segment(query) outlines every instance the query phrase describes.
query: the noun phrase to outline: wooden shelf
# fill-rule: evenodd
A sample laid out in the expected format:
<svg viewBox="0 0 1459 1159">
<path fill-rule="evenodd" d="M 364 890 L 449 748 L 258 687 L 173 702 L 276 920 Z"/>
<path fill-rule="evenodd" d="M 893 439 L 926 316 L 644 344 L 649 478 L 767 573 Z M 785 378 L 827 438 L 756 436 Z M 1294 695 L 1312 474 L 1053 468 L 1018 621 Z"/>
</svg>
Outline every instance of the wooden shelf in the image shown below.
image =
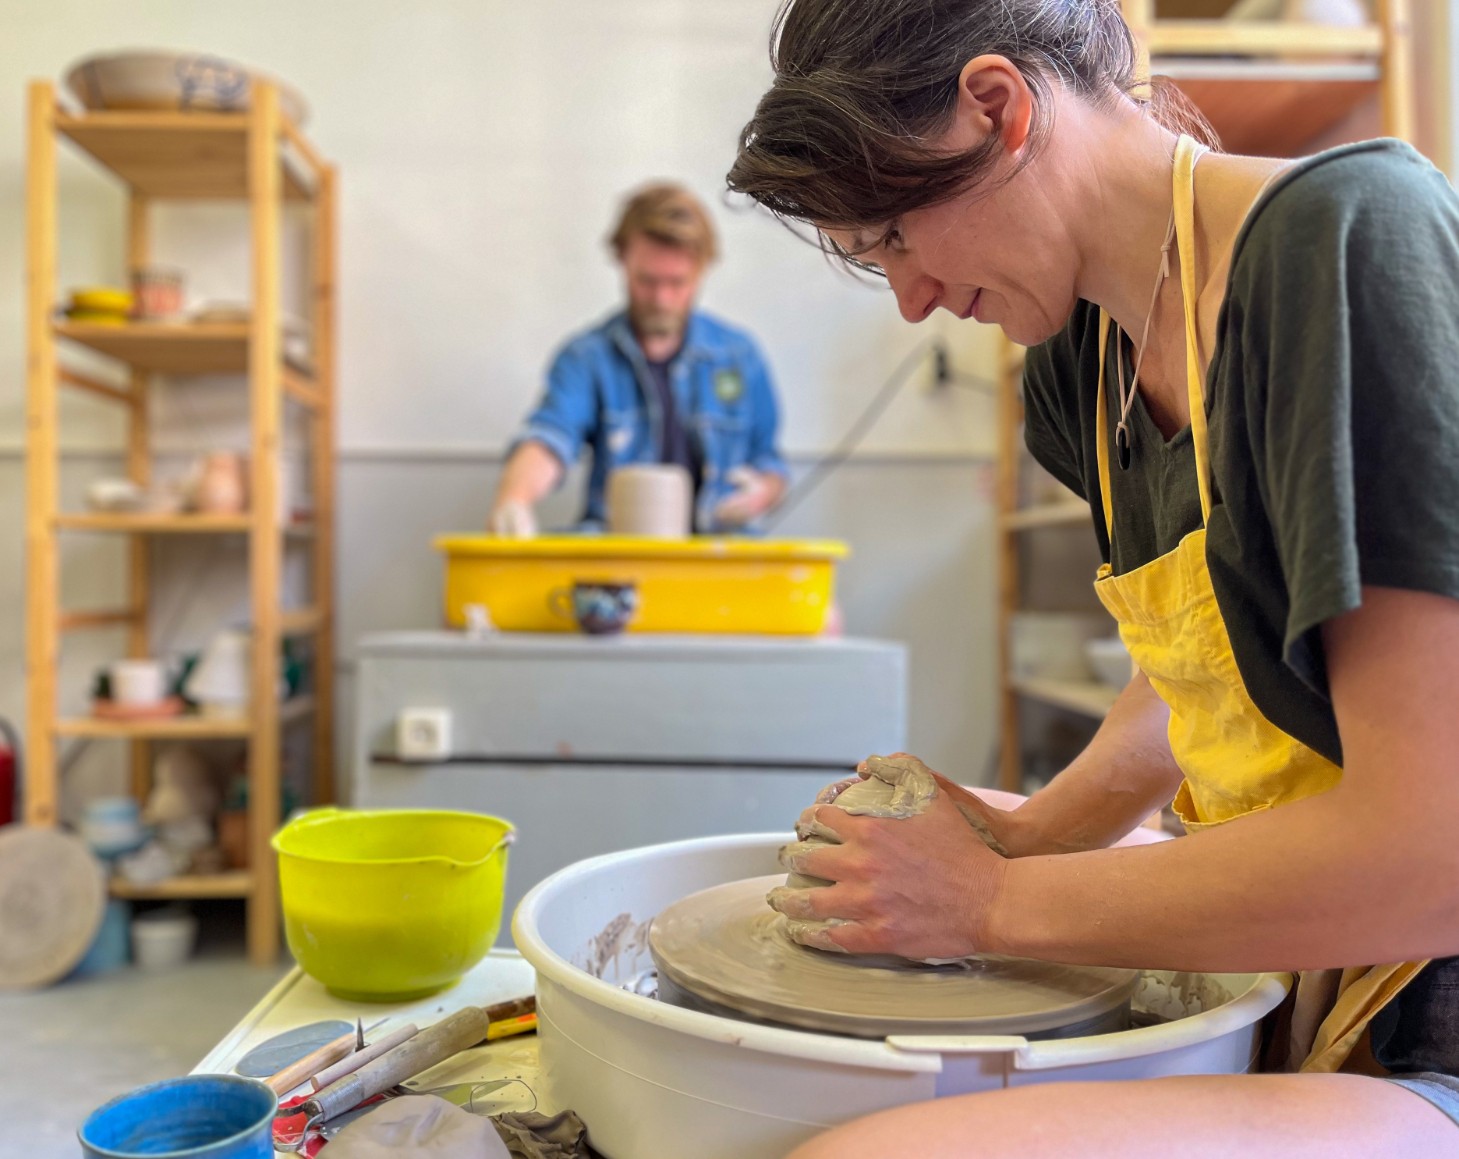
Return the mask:
<svg viewBox="0 0 1459 1159">
<path fill-rule="evenodd" d="M 1310 142 L 1344 122 L 1359 106 L 1378 97 L 1380 86 L 1377 64 L 1362 61 L 1339 63 L 1244 60 L 1236 61 L 1183 58 L 1152 60 L 1152 71 L 1171 77 L 1208 118 L 1227 151 L 1251 155 L 1292 156 L 1302 153 Z"/>
<path fill-rule="evenodd" d="M 170 374 L 238 373 L 247 369 L 249 326 L 245 323 L 158 323 L 136 322 L 119 325 L 58 321 L 55 325 L 56 334 L 139 369 Z"/>
<path fill-rule="evenodd" d="M 109 720 L 89 717 L 64 718 L 56 723 L 56 735 L 97 739 L 209 739 L 247 737 L 252 729 L 248 718 L 218 718 L 184 715 L 170 718 L 130 721 Z"/>
<path fill-rule="evenodd" d="M 1081 501 L 1064 501 L 1027 507 L 1000 518 L 1000 526 L 1006 531 L 1022 531 L 1038 528 L 1087 524 L 1091 522 L 1091 512 L 1089 506 Z"/>
<path fill-rule="evenodd" d="M 285 610 L 280 616 L 280 631 L 283 636 L 299 636 L 310 635 L 318 632 L 324 621 L 323 610 L 316 607 Z"/>
<path fill-rule="evenodd" d="M 280 721 L 284 724 L 291 724 L 305 719 L 313 715 L 317 710 L 317 703 L 313 695 L 300 695 L 292 698 L 281 705 L 280 712 Z"/>
<path fill-rule="evenodd" d="M 249 114 L 205 111 L 94 111 L 77 114 L 57 112 L 54 127 L 144 197 L 176 199 L 246 199 L 248 195 Z M 313 193 L 292 165 L 281 162 L 283 195 L 290 200 L 308 199 Z"/>
<path fill-rule="evenodd" d="M 60 530 L 114 533 L 187 534 L 247 533 L 251 527 L 251 517 L 247 514 L 230 515 L 186 514 L 169 515 L 138 513 L 78 513 L 57 515 L 54 526 Z"/>
<path fill-rule="evenodd" d="M 1346 27 L 1304 22 L 1158 19 L 1146 29 L 1145 46 L 1152 57 L 1181 56 L 1259 56 L 1317 58 L 1324 57 L 1355 57 L 1377 59 L 1383 50 L 1383 31 L 1376 26 Z"/>
<path fill-rule="evenodd" d="M 318 411 L 323 405 L 323 399 L 313 379 L 312 373 L 286 363 L 281 372 L 281 381 L 286 395 L 311 411 Z"/>
<path fill-rule="evenodd" d="M 1012 689 L 1022 696 L 1097 719 L 1103 719 L 1118 696 L 1118 691 L 1098 682 L 1079 682 L 1017 677 L 1012 677 L 1009 682 Z"/>
<path fill-rule="evenodd" d="M 251 717 L 211 717 L 199 715 L 183 715 L 169 718 L 129 721 L 119 721 L 88 717 L 63 718 L 56 723 L 55 732 L 58 736 L 81 737 L 93 739 L 216 739 L 245 738 L 252 735 L 253 723 Z M 315 713 L 318 704 L 312 695 L 301 695 L 280 704 L 279 718 L 281 723 L 290 724 L 307 718 Z"/>
<path fill-rule="evenodd" d="M 247 897 L 252 889 L 252 877 L 247 871 L 233 871 L 214 875 L 185 875 L 173 877 L 154 884 L 137 885 L 120 878 L 113 878 L 109 883 L 109 891 L 113 897 L 132 900 L 158 900 L 240 898 Z"/>
</svg>

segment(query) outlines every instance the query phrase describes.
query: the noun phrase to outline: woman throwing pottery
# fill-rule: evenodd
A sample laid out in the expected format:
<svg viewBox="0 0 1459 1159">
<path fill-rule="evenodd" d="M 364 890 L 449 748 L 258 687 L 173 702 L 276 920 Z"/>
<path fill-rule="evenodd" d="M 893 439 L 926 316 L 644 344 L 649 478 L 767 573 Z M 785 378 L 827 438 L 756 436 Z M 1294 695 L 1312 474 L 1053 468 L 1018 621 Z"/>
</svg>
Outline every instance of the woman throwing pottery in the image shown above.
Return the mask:
<svg viewBox="0 0 1459 1159">
<path fill-rule="evenodd" d="M 1279 1073 L 1028 1087 L 892 1111 L 839 1130 L 803 1150 L 808 1156 L 1016 1156 L 1459 1155 L 1459 753 L 1459 229 L 1459 199 L 1441 175 L 1406 145 L 1385 140 L 1292 162 L 1219 154 L 1164 87 L 1139 88 L 1137 53 L 1115 0 L 791 0 L 779 21 L 775 81 L 747 127 L 728 183 L 783 217 L 815 227 L 829 252 L 887 277 L 904 318 L 918 323 L 939 308 L 999 327 L 1030 349 L 1025 377 L 1028 445 L 1041 464 L 1087 499 L 1104 561 L 1094 585 L 1139 666 L 1088 750 L 1044 791 L 1010 814 L 979 806 L 1008 859 L 993 853 L 961 817 L 950 782 L 926 813 L 902 822 L 850 816 L 825 803 L 807 813 L 841 842 L 801 851 L 793 868 L 835 884 L 780 896 L 777 907 L 808 925 L 810 945 L 931 958 L 991 952 L 1077 963 L 1224 972 L 1300 971 Z M 1128 850 L 1106 848 L 1171 798 L 1192 837 Z"/>
</svg>

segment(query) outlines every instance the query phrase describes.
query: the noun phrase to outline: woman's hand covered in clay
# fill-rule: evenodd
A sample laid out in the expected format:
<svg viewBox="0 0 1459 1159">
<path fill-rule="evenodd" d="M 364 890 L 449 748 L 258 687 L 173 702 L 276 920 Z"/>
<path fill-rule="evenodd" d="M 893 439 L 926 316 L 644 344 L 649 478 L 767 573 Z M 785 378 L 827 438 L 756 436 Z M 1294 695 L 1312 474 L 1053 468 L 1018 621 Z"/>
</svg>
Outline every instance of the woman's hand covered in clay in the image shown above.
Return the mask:
<svg viewBox="0 0 1459 1159">
<path fill-rule="evenodd" d="M 898 751 L 885 758 L 870 758 L 892 762 L 913 762 L 933 779 L 939 789 L 948 795 L 970 825 L 982 835 L 986 844 L 1005 856 L 1018 856 L 1019 832 L 1013 812 L 991 806 L 966 789 L 926 766 L 917 757 Z M 858 768 L 857 775 L 825 786 L 816 797 L 815 804 L 803 811 L 796 825 L 797 836 L 803 840 L 815 833 L 814 819 L 817 806 L 833 803 L 846 791 L 870 777 L 868 762 L 863 761 Z"/>
<path fill-rule="evenodd" d="M 777 888 L 769 897 L 770 904 L 787 917 L 791 937 L 819 949 L 859 953 L 888 953 L 916 959 L 960 958 L 987 949 L 985 932 L 988 914 L 1000 890 L 1006 863 L 983 839 L 948 790 L 916 758 L 870 758 L 869 774 L 894 785 L 923 785 L 919 794 L 903 793 L 903 799 L 916 798 L 914 807 L 898 817 L 895 806 L 878 816 L 854 816 L 837 804 L 818 804 L 806 811 L 797 832 L 804 839 L 783 849 L 780 862 L 791 872 L 832 883 L 814 888 Z"/>
<path fill-rule="evenodd" d="M 1017 846 L 1019 839 L 1014 815 L 1011 811 L 996 808 L 988 804 L 973 793 L 926 766 L 911 754 L 896 752 L 887 760 L 908 760 L 916 762 L 928 771 L 940 789 L 947 793 L 964 817 L 994 850 L 1007 856 L 1018 856 Z M 858 776 L 869 776 L 868 762 L 863 762 L 858 768 Z"/>
</svg>

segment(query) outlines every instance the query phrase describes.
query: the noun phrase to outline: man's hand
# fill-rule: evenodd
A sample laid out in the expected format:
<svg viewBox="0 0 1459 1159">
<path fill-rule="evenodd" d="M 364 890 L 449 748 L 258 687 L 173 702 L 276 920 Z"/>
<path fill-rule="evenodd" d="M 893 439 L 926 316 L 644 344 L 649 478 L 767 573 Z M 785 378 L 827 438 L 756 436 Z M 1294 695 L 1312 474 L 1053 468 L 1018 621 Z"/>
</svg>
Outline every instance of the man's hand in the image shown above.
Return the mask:
<svg viewBox="0 0 1459 1159">
<path fill-rule="evenodd" d="M 516 539 L 527 539 L 535 537 L 538 533 L 538 525 L 531 506 L 519 500 L 511 499 L 499 499 L 488 519 L 488 530 L 493 535 Z"/>
<path fill-rule="evenodd" d="M 714 509 L 714 518 L 719 524 L 729 527 L 744 527 L 754 522 L 778 505 L 786 490 L 786 483 L 781 474 L 762 472 L 743 466 L 731 470 L 726 477 L 737 489 Z"/>
</svg>

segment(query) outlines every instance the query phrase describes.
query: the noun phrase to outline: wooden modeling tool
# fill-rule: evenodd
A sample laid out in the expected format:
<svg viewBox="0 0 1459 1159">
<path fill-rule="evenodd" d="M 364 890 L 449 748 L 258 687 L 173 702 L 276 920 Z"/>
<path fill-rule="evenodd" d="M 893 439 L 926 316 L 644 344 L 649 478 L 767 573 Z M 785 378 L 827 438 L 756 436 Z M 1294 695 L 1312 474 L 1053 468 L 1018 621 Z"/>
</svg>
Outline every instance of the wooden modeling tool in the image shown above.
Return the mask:
<svg viewBox="0 0 1459 1159">
<path fill-rule="evenodd" d="M 264 1080 L 318 1048 L 339 1037 L 350 1029 L 350 1023 L 344 1020 L 329 1020 L 296 1027 L 276 1035 L 249 1050 L 234 1069 L 240 1076 Z"/>
<path fill-rule="evenodd" d="M 406 1025 L 345 1057 L 312 1077 L 309 1081 L 314 1091 L 319 1091 L 341 1078 L 356 1071 L 365 1065 L 418 1034 L 418 1028 L 414 1023 Z"/>
<path fill-rule="evenodd" d="M 354 1029 L 310 1053 L 303 1058 L 279 1071 L 264 1081 L 278 1096 L 283 1096 L 316 1074 L 354 1053 L 363 1049 L 365 1029 L 358 1018 Z M 382 1019 L 371 1026 L 371 1031 L 377 1028 L 386 1020 Z"/>
<path fill-rule="evenodd" d="M 301 1108 L 307 1116 L 305 1132 L 344 1113 L 373 1096 L 386 1091 L 452 1056 L 488 1040 L 493 1023 L 501 1023 L 535 1013 L 535 996 L 528 997 L 485 1007 L 467 1007 L 435 1024 L 356 1070 L 315 1093 Z"/>
</svg>

